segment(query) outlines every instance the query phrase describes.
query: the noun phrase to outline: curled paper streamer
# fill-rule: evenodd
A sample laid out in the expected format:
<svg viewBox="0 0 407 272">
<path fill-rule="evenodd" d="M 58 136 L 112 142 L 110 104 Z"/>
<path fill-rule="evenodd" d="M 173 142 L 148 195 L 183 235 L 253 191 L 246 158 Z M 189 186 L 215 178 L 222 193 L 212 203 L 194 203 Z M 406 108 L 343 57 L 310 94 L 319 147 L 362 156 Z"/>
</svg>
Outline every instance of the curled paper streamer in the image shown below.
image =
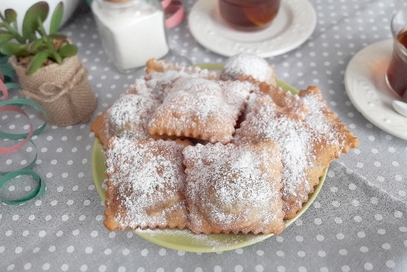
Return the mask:
<svg viewBox="0 0 407 272">
<path fill-rule="evenodd" d="M 184 17 L 185 10 L 183 4 L 178 0 L 161 0 L 161 5 L 164 10 L 166 17 L 165 24 L 167 29 L 168 28 L 172 28 L 176 26 L 181 23 Z"/>
<path fill-rule="evenodd" d="M 20 176 L 30 176 L 35 183 L 35 187 L 26 195 L 17 199 L 12 200 L 8 199 L 3 199 L 0 195 L 0 202 L 9 205 L 20 205 L 42 195 L 46 191 L 46 186 L 38 174 L 31 169 L 35 164 L 37 157 L 37 153 L 34 159 L 26 166 L 20 169 L 12 171 L 0 171 L 0 189 L 8 182 Z M 37 104 L 31 101 L 23 99 L 8 100 L 8 91 L 6 86 L 3 81 L 4 77 L 0 72 L 0 88 L 3 94 L 4 101 L 0 101 L 0 112 L 15 112 L 24 116 L 30 121 L 29 117 L 25 111 L 19 108 L 24 105 L 32 107 L 36 109 L 45 115 L 45 110 Z M 21 140 L 17 144 L 7 147 L 0 147 L 0 154 L 10 154 L 16 152 L 28 142 L 29 142 L 36 148 L 35 143 L 31 140 L 31 136 L 40 134 L 46 126 L 46 122 L 35 130 L 31 122 L 30 123 L 29 133 L 13 134 L 0 131 L 0 138 L 10 140 Z"/>
<path fill-rule="evenodd" d="M 20 170 L 11 172 L 7 174 L 0 178 L 0 188 L 8 182 L 15 178 L 24 175 L 32 176 L 31 177 L 35 182 L 36 185 L 32 191 L 27 194 L 27 195 L 17 199 L 12 200 L 0 199 L 1 202 L 8 205 L 20 205 L 25 203 L 37 197 L 42 195 L 46 190 L 46 186 L 45 184 L 37 173 L 29 169 L 22 169 Z"/>
</svg>

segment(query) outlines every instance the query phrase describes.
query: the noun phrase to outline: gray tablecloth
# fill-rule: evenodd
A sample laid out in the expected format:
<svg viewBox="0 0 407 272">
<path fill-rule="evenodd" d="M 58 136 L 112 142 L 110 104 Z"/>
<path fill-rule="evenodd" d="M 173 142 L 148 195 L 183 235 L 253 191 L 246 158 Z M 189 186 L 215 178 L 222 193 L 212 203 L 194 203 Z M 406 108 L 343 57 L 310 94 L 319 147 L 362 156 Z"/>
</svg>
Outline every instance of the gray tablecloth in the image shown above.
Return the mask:
<svg viewBox="0 0 407 272">
<path fill-rule="evenodd" d="M 322 190 L 313 204 L 300 218 L 280 235 L 241 249 L 215 253 L 192 253 L 164 248 L 144 240 L 130 231 L 109 232 L 103 225 L 104 207 L 94 186 L 91 169 L 91 155 L 94 139 L 89 123 L 66 127 L 47 127 L 44 132 L 33 139 L 38 149 L 38 160 L 34 169 L 47 183 L 47 192 L 40 198 L 21 206 L 0 205 L 0 271 L 177 271 L 401 271 L 407 271 L 407 142 L 391 135 L 374 126 L 355 109 L 345 92 L 344 75 L 347 64 L 358 51 L 375 42 L 391 38 L 389 25 L 392 14 L 397 10 L 395 1 L 379 0 L 346 0 L 340 1 L 310 0 L 317 14 L 317 26 L 310 38 L 298 48 L 283 55 L 266 59 L 275 66 L 277 77 L 301 89 L 313 84 L 320 88 L 328 104 L 359 139 L 359 146 L 332 163 Z M 143 71 L 130 74 L 119 74 L 107 59 L 103 51 L 93 17 L 88 7 L 83 3 L 74 16 L 62 30 L 79 48 L 79 56 L 89 71 L 90 83 L 98 99 L 98 107 L 91 120 L 105 110 L 139 77 L 143 75 Z M 193 64 L 223 62 L 226 58 L 211 52 L 197 43 L 189 32 L 187 18 L 182 24 L 168 31 L 170 46 L 174 51 L 187 57 Z M 195 1 L 185 0 L 187 14 Z M 14 186 L 5 186 L 2 191 L 14 191 Z M 14 98 L 19 96 L 16 91 L 10 95 Z"/>
</svg>

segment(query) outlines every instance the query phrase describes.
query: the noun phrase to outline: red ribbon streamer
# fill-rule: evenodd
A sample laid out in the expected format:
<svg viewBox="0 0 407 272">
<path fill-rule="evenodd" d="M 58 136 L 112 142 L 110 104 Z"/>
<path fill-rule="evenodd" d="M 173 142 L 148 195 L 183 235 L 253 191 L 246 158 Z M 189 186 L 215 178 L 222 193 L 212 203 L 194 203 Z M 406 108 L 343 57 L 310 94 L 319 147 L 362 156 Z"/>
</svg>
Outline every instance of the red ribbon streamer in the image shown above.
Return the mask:
<svg viewBox="0 0 407 272">
<path fill-rule="evenodd" d="M 161 4 L 164 10 L 166 17 L 165 24 L 167 29 L 168 28 L 172 28 L 180 24 L 182 21 L 184 17 L 185 10 L 183 4 L 178 0 L 172 1 L 174 0 L 161 0 Z"/>
</svg>

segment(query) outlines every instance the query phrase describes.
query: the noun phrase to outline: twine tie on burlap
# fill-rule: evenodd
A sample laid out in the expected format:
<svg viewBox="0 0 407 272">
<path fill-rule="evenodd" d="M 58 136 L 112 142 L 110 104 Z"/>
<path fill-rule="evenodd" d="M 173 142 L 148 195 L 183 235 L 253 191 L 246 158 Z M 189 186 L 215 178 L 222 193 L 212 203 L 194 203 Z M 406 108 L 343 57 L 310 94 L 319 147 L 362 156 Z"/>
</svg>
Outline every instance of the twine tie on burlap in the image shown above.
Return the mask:
<svg viewBox="0 0 407 272">
<path fill-rule="evenodd" d="M 76 55 L 75 57 L 66 58 L 61 65 L 57 64 L 53 64 L 43 67 L 30 76 L 25 75 L 26 68 L 19 64 L 15 58 L 11 57 L 10 62 L 13 66 L 18 74 L 20 83 L 23 87 L 22 94 L 28 96 L 35 102 L 41 105 L 47 113 L 48 121 L 51 125 L 62 126 L 66 126 L 88 121 L 95 108 L 97 103 L 96 98 L 90 86 L 87 78 L 88 74 L 87 70 Z"/>
<path fill-rule="evenodd" d="M 45 82 L 39 87 L 38 92 L 32 92 L 23 90 L 22 92 L 23 94 L 42 101 L 45 102 L 50 102 L 54 101 L 58 99 L 62 96 L 69 93 L 75 86 L 80 84 L 81 81 L 87 79 L 87 70 L 82 66 L 75 74 L 72 79 L 64 83 Z"/>
</svg>

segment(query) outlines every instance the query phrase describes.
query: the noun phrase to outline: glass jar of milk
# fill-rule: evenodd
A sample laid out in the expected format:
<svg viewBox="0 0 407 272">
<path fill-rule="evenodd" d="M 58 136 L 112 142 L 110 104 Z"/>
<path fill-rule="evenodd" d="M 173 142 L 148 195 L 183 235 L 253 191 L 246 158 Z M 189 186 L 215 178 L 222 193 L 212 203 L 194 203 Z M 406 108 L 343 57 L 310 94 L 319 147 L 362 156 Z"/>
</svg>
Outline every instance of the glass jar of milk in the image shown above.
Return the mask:
<svg viewBox="0 0 407 272">
<path fill-rule="evenodd" d="M 163 10 L 158 0 L 93 0 L 91 7 L 94 15 L 105 53 L 114 64 L 120 72 L 125 73 L 131 72 L 145 66 L 147 61 L 152 58 L 159 59 L 165 56 L 169 51 L 165 30 L 165 18 Z"/>
</svg>

